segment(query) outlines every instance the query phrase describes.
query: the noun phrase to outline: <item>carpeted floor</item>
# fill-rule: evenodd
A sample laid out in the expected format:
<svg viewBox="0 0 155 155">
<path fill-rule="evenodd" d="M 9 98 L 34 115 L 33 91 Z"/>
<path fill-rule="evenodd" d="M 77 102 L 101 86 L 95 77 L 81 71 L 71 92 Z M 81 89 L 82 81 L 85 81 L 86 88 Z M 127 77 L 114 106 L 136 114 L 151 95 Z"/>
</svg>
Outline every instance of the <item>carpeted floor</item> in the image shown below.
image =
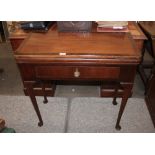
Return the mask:
<svg viewBox="0 0 155 155">
<path fill-rule="evenodd" d="M 114 129 L 115 125 L 119 107 L 119 105 L 113 106 L 110 98 L 99 98 L 99 86 L 67 86 L 59 85 L 56 90 L 55 97 L 50 97 L 48 105 L 43 105 L 41 96 L 37 98 L 42 116 L 44 121 L 44 127 L 38 127 L 37 124 L 38 120 L 31 103 L 28 97 L 24 96 L 22 83 L 19 72 L 14 59 L 10 44 L 8 43 L 0 44 L 0 68 L 4 68 L 4 73 L 0 75 L 0 117 L 5 119 L 8 127 L 12 127 L 18 132 L 118 132 Z M 154 132 L 155 130 L 151 121 L 148 110 L 145 104 L 144 99 L 144 88 L 140 78 L 137 73 L 133 90 L 133 96 L 129 101 L 126 108 L 121 122 L 122 126 L 122 130 L 120 132 Z"/>
<path fill-rule="evenodd" d="M 115 125 L 117 117 L 120 104 L 116 106 L 112 105 L 112 99 L 108 99 L 93 97 L 78 97 L 67 99 L 69 98 L 53 97 L 48 97 L 49 103 L 47 104 L 42 103 L 43 97 L 38 97 L 37 99 L 44 123 L 43 127 L 37 127 L 38 120 L 29 98 L 24 96 L 8 96 L 0 95 L 0 114 L 4 117 L 6 121 L 6 125 L 15 129 L 19 133 L 30 133 L 47 132 L 54 133 L 56 132 L 61 133 L 65 132 L 76 133 L 109 133 L 113 133 L 117 132 L 118 133 L 123 132 L 127 133 L 133 132 L 131 133 L 144 132 L 151 133 L 155 131 L 152 123 L 146 106 L 143 99 L 135 98 L 129 100 L 127 105 L 123 116 L 121 122 L 122 129 L 119 131 L 115 130 Z M 118 99 L 119 103 L 121 101 Z"/>
</svg>

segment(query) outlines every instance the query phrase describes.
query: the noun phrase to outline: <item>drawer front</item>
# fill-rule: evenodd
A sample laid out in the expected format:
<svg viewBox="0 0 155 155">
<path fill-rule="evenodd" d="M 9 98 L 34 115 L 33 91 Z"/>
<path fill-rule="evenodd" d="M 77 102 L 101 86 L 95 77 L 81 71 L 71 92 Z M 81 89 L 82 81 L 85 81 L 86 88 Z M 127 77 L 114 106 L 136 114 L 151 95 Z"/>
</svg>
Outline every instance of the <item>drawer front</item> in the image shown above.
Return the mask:
<svg viewBox="0 0 155 155">
<path fill-rule="evenodd" d="M 36 66 L 35 68 L 35 72 L 36 78 L 43 79 L 59 80 L 64 79 L 91 79 L 89 80 L 96 79 L 118 79 L 120 74 L 120 68 L 118 67 L 102 67 L 84 66 Z"/>
</svg>

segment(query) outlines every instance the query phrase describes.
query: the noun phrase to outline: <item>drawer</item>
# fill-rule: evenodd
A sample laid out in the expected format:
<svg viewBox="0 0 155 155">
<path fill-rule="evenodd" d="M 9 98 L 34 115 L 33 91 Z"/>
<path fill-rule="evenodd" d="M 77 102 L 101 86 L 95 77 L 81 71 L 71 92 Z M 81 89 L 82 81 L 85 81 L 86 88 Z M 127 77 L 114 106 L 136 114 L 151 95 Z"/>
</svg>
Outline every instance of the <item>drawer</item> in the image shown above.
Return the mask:
<svg viewBox="0 0 155 155">
<path fill-rule="evenodd" d="M 43 79 L 59 80 L 72 79 L 91 79 L 89 80 L 96 79 L 118 79 L 120 74 L 120 67 L 102 67 L 84 66 L 36 66 L 35 68 L 35 72 L 36 78 Z"/>
</svg>

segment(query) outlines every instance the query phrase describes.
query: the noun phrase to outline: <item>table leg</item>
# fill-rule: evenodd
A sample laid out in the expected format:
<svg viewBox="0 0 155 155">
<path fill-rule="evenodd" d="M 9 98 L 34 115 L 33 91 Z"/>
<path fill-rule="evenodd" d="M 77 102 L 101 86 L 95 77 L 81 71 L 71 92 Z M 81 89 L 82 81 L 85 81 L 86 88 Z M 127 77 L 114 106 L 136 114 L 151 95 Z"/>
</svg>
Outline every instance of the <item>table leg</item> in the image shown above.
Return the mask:
<svg viewBox="0 0 155 155">
<path fill-rule="evenodd" d="M 124 89 L 124 92 L 122 98 L 120 109 L 119 111 L 117 120 L 115 128 L 117 129 L 115 130 L 121 130 L 120 121 L 125 108 L 127 102 L 129 97 L 130 97 L 131 92 L 132 88 L 132 85 L 130 84 L 128 85 L 126 85 Z"/>
<path fill-rule="evenodd" d="M 116 83 L 114 96 L 113 101 L 112 100 L 113 105 L 117 105 L 117 101 L 116 101 L 118 93 L 119 87 L 119 83 Z"/>
<path fill-rule="evenodd" d="M 26 88 L 28 92 L 30 98 L 34 108 L 39 120 L 38 125 L 39 126 L 41 127 L 43 124 L 43 122 L 40 112 L 37 102 L 33 89 L 34 82 L 25 82 Z"/>
<path fill-rule="evenodd" d="M 42 89 L 44 98 L 43 102 L 44 104 L 48 103 L 48 102 L 45 90 L 45 84 L 43 80 L 42 82 Z"/>
</svg>

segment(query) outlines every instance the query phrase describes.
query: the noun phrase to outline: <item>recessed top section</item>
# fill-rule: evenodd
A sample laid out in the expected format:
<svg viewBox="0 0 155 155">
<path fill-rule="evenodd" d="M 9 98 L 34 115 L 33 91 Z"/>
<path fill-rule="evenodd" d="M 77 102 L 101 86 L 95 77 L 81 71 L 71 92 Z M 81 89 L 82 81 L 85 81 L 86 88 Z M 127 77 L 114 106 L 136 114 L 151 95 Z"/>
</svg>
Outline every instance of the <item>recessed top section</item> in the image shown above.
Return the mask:
<svg viewBox="0 0 155 155">
<path fill-rule="evenodd" d="M 129 33 L 99 33 L 95 32 L 89 33 L 62 33 L 58 32 L 56 28 L 54 28 L 50 30 L 49 29 L 48 33 L 31 33 L 31 34 L 16 51 L 15 55 L 19 57 L 19 56 L 23 58 L 28 56 L 32 58 L 37 57 L 41 58 L 42 57 L 43 57 L 47 59 L 64 58 L 62 57 L 69 59 L 75 58 L 86 59 L 99 59 L 103 60 L 112 59 L 114 60 L 119 58 L 123 60 L 123 61 L 134 59 L 137 63 L 140 59 L 140 54 L 137 50 L 136 52 L 134 44 L 132 37 Z M 61 53 L 66 53 L 64 54 L 59 54 Z"/>
</svg>

